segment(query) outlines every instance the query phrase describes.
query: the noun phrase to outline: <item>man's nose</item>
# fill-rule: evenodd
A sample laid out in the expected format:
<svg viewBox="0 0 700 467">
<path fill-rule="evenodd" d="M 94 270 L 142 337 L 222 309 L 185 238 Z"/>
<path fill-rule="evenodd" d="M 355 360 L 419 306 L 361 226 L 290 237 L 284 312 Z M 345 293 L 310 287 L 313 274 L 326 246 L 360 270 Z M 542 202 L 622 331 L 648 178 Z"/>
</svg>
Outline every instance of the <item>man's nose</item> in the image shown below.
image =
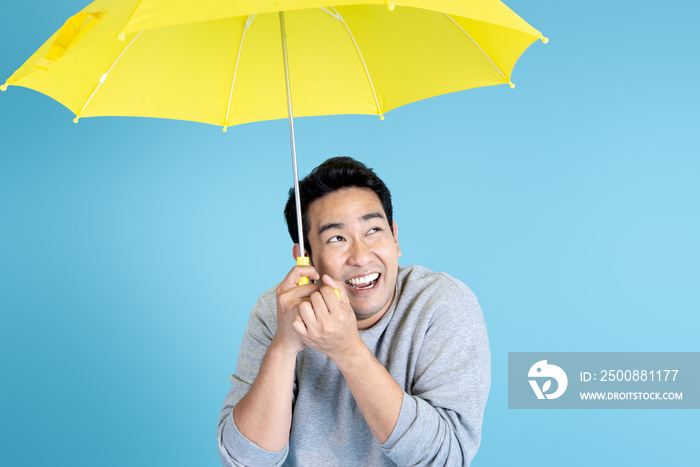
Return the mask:
<svg viewBox="0 0 700 467">
<path fill-rule="evenodd" d="M 371 261 L 372 254 L 370 248 L 362 241 L 354 241 L 351 247 L 350 254 L 348 259 L 348 263 L 353 266 L 363 266 L 367 264 Z"/>
</svg>

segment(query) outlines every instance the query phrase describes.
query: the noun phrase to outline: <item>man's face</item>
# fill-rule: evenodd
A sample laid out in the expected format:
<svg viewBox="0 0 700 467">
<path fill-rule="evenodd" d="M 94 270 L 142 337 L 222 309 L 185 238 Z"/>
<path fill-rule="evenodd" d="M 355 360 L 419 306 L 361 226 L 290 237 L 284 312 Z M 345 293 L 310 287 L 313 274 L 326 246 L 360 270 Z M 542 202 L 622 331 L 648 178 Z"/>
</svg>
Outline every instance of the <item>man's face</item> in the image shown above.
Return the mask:
<svg viewBox="0 0 700 467">
<path fill-rule="evenodd" d="M 401 254 L 394 226 L 390 226 L 379 198 L 374 191 L 366 188 L 349 187 L 330 193 L 312 202 L 307 211 L 309 226 L 308 239 L 312 253 L 310 260 L 320 275 L 327 274 L 332 278 L 342 283 L 343 292 L 348 298 L 358 320 L 358 328 L 363 329 L 371 326 L 381 318 L 391 304 L 395 290 L 398 270 L 398 258 Z"/>
</svg>

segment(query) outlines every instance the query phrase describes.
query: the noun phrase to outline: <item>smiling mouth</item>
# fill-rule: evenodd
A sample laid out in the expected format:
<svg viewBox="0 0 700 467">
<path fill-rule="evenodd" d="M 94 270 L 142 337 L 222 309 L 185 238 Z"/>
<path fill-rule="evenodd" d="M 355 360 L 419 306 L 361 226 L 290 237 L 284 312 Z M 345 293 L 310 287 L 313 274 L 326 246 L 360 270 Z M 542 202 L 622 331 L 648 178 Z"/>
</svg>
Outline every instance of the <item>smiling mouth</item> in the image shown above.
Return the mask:
<svg viewBox="0 0 700 467">
<path fill-rule="evenodd" d="M 351 288 L 357 290 L 365 290 L 370 289 L 375 286 L 380 276 L 380 273 L 372 273 L 364 276 L 356 277 L 348 280 L 344 283 Z"/>
</svg>

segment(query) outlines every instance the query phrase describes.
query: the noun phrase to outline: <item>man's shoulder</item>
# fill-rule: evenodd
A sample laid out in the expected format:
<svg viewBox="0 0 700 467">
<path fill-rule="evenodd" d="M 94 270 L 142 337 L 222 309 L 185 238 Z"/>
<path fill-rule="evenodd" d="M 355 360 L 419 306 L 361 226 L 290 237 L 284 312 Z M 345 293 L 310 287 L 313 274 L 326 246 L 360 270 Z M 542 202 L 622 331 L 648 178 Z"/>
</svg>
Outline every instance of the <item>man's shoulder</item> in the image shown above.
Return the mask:
<svg viewBox="0 0 700 467">
<path fill-rule="evenodd" d="M 399 298 L 404 303 L 408 302 L 412 304 L 411 308 L 419 307 L 424 310 L 431 310 L 436 311 L 441 309 L 454 311 L 467 309 L 480 312 L 480 308 L 475 294 L 461 281 L 444 272 L 436 272 L 418 265 L 399 268 L 398 282 Z"/>
<path fill-rule="evenodd" d="M 276 290 L 278 285 L 276 285 L 261 294 L 258 298 L 258 302 L 265 306 L 274 308 L 276 305 Z"/>
<path fill-rule="evenodd" d="M 260 317 L 266 322 L 271 321 L 276 327 L 276 292 L 277 284 L 258 296 L 258 297 L 255 305 L 251 313 Z"/>
<path fill-rule="evenodd" d="M 412 265 L 407 267 L 400 267 L 397 281 L 401 289 L 401 293 L 420 294 L 429 294 L 438 293 L 447 299 L 457 299 L 461 297 L 473 297 L 474 293 L 461 281 L 444 272 L 436 272 L 422 266 L 416 265 Z"/>
</svg>

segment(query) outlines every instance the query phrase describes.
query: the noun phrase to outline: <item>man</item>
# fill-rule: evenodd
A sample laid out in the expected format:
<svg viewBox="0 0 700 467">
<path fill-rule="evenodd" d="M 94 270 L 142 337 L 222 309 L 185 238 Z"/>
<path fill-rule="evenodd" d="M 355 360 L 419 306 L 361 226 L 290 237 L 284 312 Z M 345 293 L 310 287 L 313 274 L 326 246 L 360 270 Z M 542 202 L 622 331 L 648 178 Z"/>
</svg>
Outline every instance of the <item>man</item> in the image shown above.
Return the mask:
<svg viewBox="0 0 700 467">
<path fill-rule="evenodd" d="M 386 465 L 468 465 L 479 447 L 482 418 L 490 384 L 490 359 L 488 341 L 482 314 L 474 294 L 463 284 L 447 275 L 416 266 L 400 268 L 397 261 L 401 254 L 389 191 L 372 170 L 349 157 L 328 159 L 300 182 L 304 234 L 311 265 L 294 267 L 277 287 L 260 296 L 251 314 L 240 349 L 236 372 L 231 378 L 232 387 L 224 403 L 218 425 L 219 450 L 223 465 L 381 466 Z M 299 250 L 293 193 L 291 189 L 285 212 L 296 258 Z M 301 277 L 309 277 L 314 282 L 298 286 Z"/>
</svg>

